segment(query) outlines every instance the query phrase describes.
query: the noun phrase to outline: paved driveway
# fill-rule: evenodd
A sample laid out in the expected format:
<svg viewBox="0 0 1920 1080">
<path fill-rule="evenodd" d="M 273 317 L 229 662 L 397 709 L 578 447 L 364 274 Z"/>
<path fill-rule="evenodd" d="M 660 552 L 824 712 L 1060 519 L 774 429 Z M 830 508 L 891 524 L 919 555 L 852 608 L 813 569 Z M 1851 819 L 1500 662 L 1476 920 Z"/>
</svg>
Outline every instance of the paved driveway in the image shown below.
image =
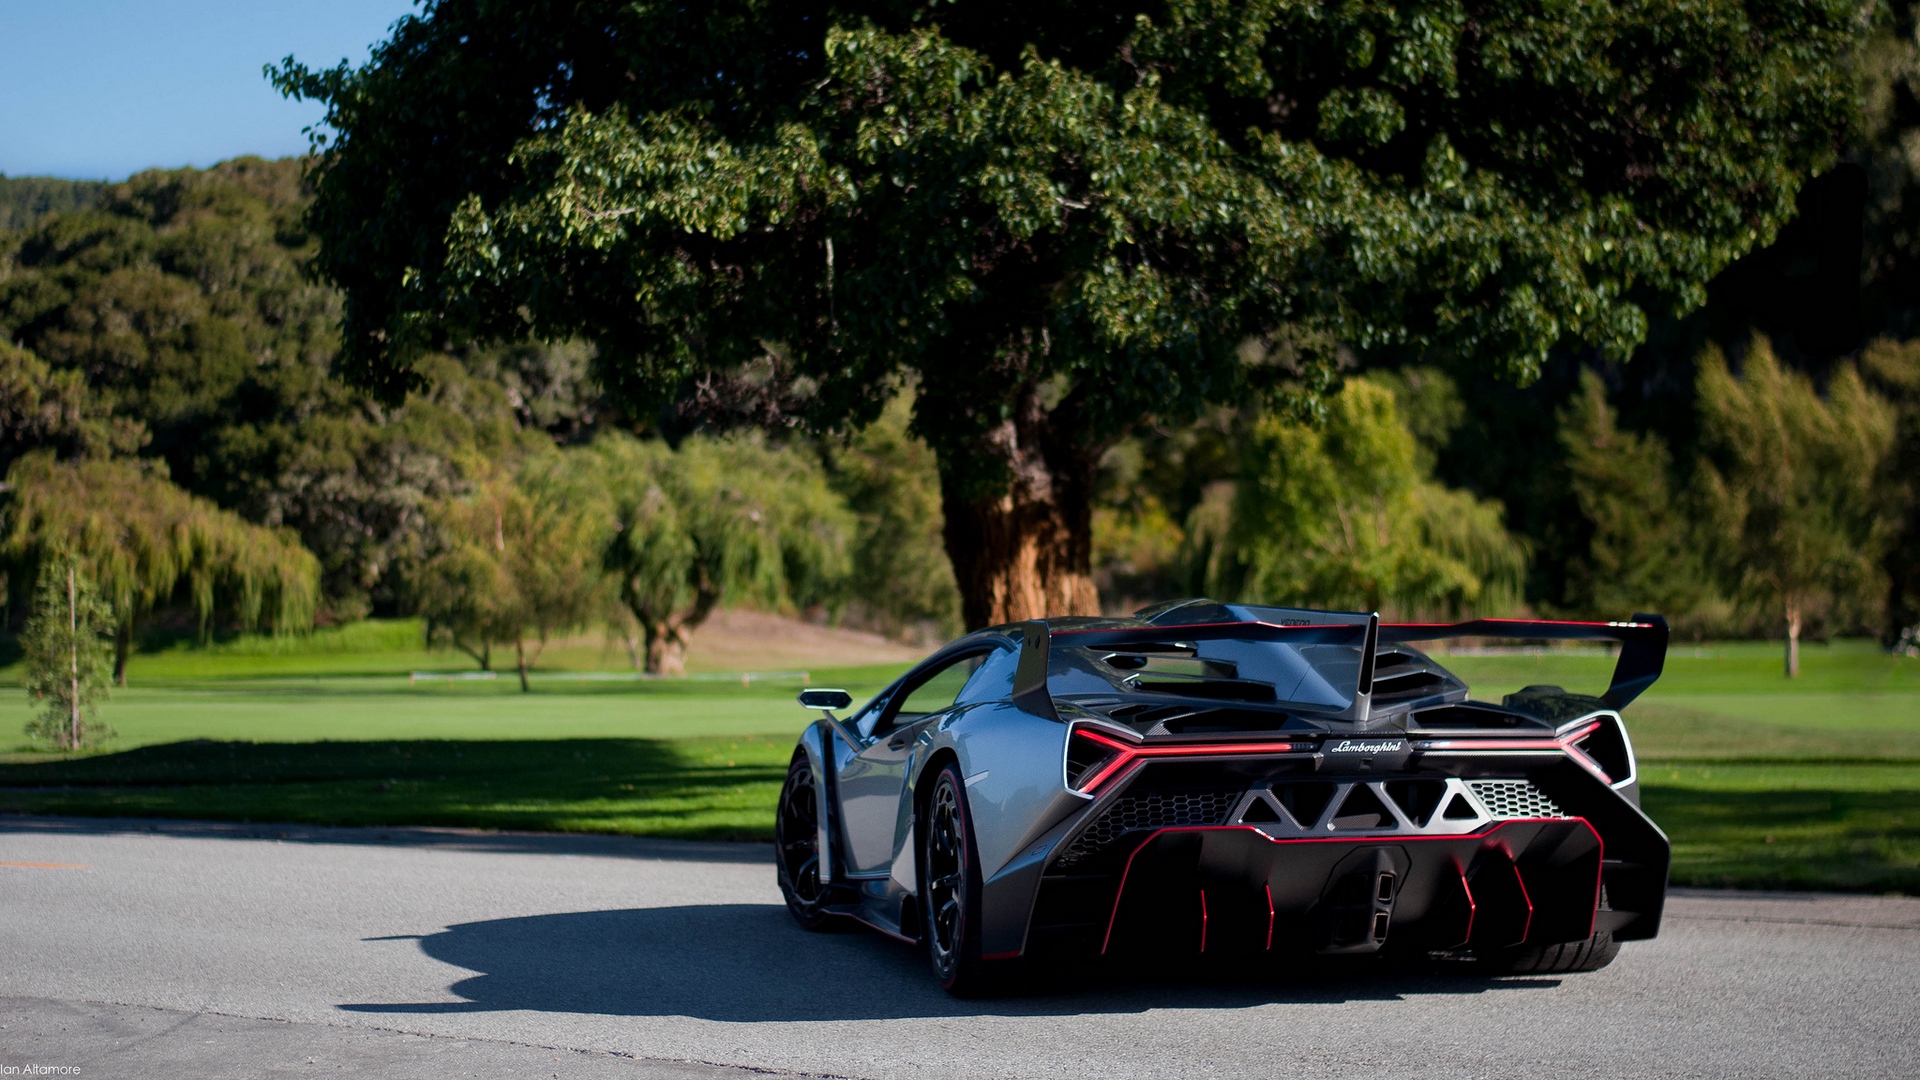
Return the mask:
<svg viewBox="0 0 1920 1080">
<path fill-rule="evenodd" d="M 650 1077 L 749 1075 L 746 1071 L 880 1078 L 1067 1077 L 1492 1077 L 1787 1076 L 1910 1077 L 1920 1073 L 1920 899 L 1680 894 L 1660 940 L 1627 946 L 1613 967 L 1587 976 L 1497 979 L 1433 972 L 1326 975 L 1256 983 L 1114 981 L 984 1003 L 953 1001 L 933 987 L 916 952 L 871 933 L 807 935 L 786 919 L 762 848 L 635 840 L 0 818 L 0 1066 L 79 1066 L 84 1077 L 288 1075 Z"/>
</svg>

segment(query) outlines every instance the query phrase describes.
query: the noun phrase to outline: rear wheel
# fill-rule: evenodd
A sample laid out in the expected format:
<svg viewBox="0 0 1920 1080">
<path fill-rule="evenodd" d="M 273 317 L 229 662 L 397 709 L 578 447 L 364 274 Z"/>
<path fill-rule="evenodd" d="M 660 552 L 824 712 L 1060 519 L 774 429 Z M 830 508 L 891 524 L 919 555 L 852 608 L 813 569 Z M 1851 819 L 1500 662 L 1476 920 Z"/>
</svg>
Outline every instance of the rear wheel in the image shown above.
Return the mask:
<svg viewBox="0 0 1920 1080">
<path fill-rule="evenodd" d="M 933 971 L 941 986 L 956 996 L 966 997 L 992 992 L 989 965 L 981 958 L 979 912 L 981 881 L 963 781 L 956 766 L 949 764 L 939 771 L 927 800 L 921 839 L 921 891 L 925 938 Z"/>
<path fill-rule="evenodd" d="M 801 751 L 794 756 L 779 799 L 776 822 L 777 880 L 789 911 L 802 927 L 811 930 L 823 929 L 833 918 L 825 909 L 826 890 L 819 841 L 818 799 L 813 771 L 805 752 Z"/>
<path fill-rule="evenodd" d="M 1504 950 L 1482 957 L 1487 965 L 1503 973 L 1520 974 L 1545 974 L 1586 972 L 1598 970 L 1610 964 L 1618 954 L 1620 943 L 1607 931 L 1600 931 L 1587 940 L 1539 947 Z"/>
</svg>

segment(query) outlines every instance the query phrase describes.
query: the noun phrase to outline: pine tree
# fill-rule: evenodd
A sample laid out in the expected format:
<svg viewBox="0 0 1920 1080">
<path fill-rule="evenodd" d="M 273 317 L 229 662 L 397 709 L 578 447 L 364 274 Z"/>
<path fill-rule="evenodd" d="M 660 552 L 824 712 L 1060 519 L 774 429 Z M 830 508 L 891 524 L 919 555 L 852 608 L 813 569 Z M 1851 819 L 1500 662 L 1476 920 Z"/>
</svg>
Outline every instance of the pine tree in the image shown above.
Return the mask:
<svg viewBox="0 0 1920 1080">
<path fill-rule="evenodd" d="M 42 708 L 26 726 L 26 734 L 68 752 L 97 744 L 112 735 L 111 730 L 95 718 L 98 701 L 106 696 L 112 648 L 110 635 L 114 622 L 112 612 L 74 558 L 67 556 L 44 560 L 36 587 L 33 610 L 22 639 L 27 664 L 27 693 Z"/>
</svg>

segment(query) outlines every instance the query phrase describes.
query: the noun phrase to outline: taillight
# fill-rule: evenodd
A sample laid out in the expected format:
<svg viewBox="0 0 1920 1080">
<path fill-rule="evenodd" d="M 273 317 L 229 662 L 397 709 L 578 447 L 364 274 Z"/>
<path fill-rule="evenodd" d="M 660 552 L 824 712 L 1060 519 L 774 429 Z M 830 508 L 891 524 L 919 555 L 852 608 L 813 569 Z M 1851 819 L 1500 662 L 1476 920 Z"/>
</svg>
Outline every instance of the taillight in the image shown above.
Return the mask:
<svg viewBox="0 0 1920 1080">
<path fill-rule="evenodd" d="M 1065 774 L 1068 788 L 1084 795 L 1091 795 L 1103 784 L 1127 771 L 1131 764 L 1143 758 L 1206 757 L 1281 754 L 1293 752 L 1297 746 L 1287 742 L 1138 743 L 1125 741 L 1082 727 L 1075 727 L 1070 734 L 1066 751 Z"/>
<path fill-rule="evenodd" d="M 1567 740 L 1567 745 L 1582 754 L 1603 773 L 1609 783 L 1614 784 L 1630 779 L 1633 775 L 1633 765 L 1631 753 L 1619 720 L 1611 716 L 1601 716 L 1588 726 L 1575 730 Z"/>
<path fill-rule="evenodd" d="M 1074 791 L 1087 793 L 1121 764 L 1127 748 L 1120 742 L 1089 733 L 1085 728 L 1075 728 L 1070 735 L 1066 750 L 1066 764 L 1065 773 L 1067 786 Z"/>
</svg>

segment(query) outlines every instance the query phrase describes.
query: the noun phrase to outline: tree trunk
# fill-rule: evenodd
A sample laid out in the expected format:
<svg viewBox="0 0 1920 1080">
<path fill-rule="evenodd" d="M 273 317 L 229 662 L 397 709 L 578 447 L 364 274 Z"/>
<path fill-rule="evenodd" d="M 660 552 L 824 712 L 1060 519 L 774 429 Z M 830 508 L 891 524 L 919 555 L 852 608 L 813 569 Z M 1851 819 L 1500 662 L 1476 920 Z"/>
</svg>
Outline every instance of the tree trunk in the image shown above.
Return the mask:
<svg viewBox="0 0 1920 1080">
<path fill-rule="evenodd" d="M 1801 613 L 1797 605 L 1788 605 L 1785 614 L 1787 636 L 1786 641 L 1785 673 L 1787 678 L 1792 679 L 1798 676 L 1800 667 L 1799 660 L 1799 646 L 1801 626 Z"/>
<path fill-rule="evenodd" d="M 1091 574 L 1091 494 L 1097 450 L 1074 445 L 1059 433 L 1064 424 L 1033 407 L 991 430 L 978 450 L 981 460 L 998 460 L 1010 482 L 1000 493 L 982 496 L 956 480 L 951 462 L 941 459 L 945 544 L 962 597 L 964 621 L 968 629 L 1053 616 L 1099 614 L 1099 601 Z"/>
<path fill-rule="evenodd" d="M 115 656 L 113 674 L 113 680 L 116 685 L 124 688 L 127 684 L 126 671 L 131 643 L 131 616 L 127 616 L 120 622 L 115 635 Z"/>
<path fill-rule="evenodd" d="M 645 670 L 653 675 L 680 676 L 685 675 L 686 636 L 683 626 L 671 620 L 650 620 L 643 623 L 645 640 Z"/>
<path fill-rule="evenodd" d="M 717 605 L 721 593 L 704 566 L 695 566 L 695 598 L 691 608 L 678 614 L 670 612 L 663 614 L 631 593 L 623 593 L 623 598 L 643 634 L 645 653 L 644 669 L 648 674 L 678 676 L 685 675 L 685 659 L 691 632 L 704 622 Z"/>
<path fill-rule="evenodd" d="M 530 693 L 528 674 L 528 661 L 522 636 L 516 635 L 514 641 L 518 674 L 521 689 L 523 693 Z"/>
<path fill-rule="evenodd" d="M 78 749 L 81 741 L 82 729 L 78 685 L 77 645 L 78 641 L 77 616 L 77 592 L 74 567 L 69 563 L 67 574 L 68 582 L 70 626 L 69 631 L 70 659 L 70 710 L 69 749 Z"/>
<path fill-rule="evenodd" d="M 640 638 L 629 628 L 622 628 L 622 638 L 629 655 L 631 667 L 637 672 L 646 670 L 643 664 Z"/>
</svg>

